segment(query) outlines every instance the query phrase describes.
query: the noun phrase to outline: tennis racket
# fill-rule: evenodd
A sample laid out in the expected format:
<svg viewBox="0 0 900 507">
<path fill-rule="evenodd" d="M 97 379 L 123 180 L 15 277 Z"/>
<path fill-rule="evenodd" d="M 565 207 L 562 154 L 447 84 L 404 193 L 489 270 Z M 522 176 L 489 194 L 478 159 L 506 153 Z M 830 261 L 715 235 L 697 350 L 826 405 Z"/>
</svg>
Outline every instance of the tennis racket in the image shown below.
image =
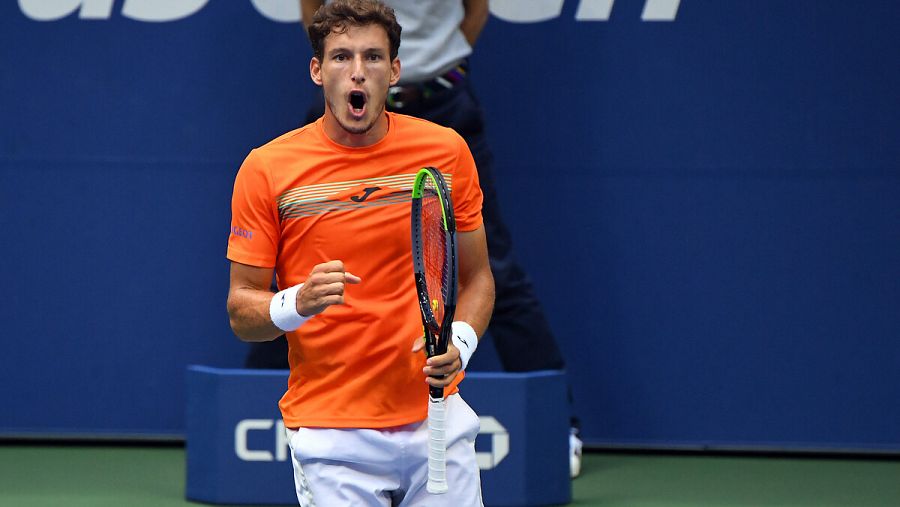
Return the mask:
<svg viewBox="0 0 900 507">
<path fill-rule="evenodd" d="M 457 296 L 457 259 L 455 218 L 448 188 L 441 173 L 433 167 L 424 167 L 417 173 L 412 192 L 412 246 L 415 280 L 424 331 L 426 353 L 428 357 L 444 354 L 450 341 Z M 429 454 L 427 492 L 434 494 L 445 493 L 448 489 L 446 477 L 446 405 L 442 388 L 429 386 L 428 426 L 429 430 Z"/>
</svg>

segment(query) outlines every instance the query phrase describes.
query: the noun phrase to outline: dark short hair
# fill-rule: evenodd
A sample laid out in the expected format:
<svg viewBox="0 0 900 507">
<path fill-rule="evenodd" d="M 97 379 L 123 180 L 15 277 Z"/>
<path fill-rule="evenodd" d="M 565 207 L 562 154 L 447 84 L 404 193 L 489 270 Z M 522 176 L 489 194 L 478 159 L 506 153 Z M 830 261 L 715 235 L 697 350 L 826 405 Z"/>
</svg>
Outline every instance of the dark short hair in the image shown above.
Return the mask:
<svg viewBox="0 0 900 507">
<path fill-rule="evenodd" d="M 394 10 L 390 7 L 377 0 L 336 0 L 323 5 L 317 10 L 308 26 L 308 33 L 314 56 L 321 61 L 324 55 L 325 38 L 332 33 L 342 33 L 352 26 L 363 26 L 373 24 L 381 26 L 385 29 L 389 40 L 391 61 L 397 57 L 400 44 L 401 28 L 395 17 Z"/>
</svg>

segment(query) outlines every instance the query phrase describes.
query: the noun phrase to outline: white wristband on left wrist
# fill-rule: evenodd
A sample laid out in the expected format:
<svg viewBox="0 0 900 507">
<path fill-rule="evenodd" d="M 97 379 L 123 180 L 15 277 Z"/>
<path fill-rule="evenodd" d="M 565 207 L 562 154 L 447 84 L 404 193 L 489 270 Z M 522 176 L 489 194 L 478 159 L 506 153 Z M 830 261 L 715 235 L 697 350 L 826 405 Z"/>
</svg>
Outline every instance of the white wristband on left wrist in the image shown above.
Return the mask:
<svg viewBox="0 0 900 507">
<path fill-rule="evenodd" d="M 460 370 L 464 370 L 476 349 L 478 344 L 478 339 L 477 334 L 472 326 L 463 321 L 454 321 L 452 324 L 452 343 L 460 351 L 460 359 L 462 364 Z"/>
</svg>

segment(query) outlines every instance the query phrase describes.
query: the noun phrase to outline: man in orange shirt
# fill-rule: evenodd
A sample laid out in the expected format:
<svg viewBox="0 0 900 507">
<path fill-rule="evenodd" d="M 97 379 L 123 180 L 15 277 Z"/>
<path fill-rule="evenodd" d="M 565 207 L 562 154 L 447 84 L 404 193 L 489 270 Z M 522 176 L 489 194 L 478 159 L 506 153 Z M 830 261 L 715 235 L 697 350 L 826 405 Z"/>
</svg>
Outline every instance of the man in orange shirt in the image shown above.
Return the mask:
<svg viewBox="0 0 900 507">
<path fill-rule="evenodd" d="M 464 140 L 452 130 L 418 119 L 384 111 L 388 88 L 398 82 L 400 28 L 391 10 L 376 0 L 338 0 L 319 10 L 308 29 L 314 55 L 310 63 L 311 79 L 322 88 L 327 106 L 324 117 L 250 152 L 237 175 L 232 202 L 232 226 L 227 257 L 232 261 L 228 308 L 233 330 L 244 341 L 269 341 L 286 332 L 291 370 L 288 388 L 279 405 L 289 434 L 300 505 L 481 505 L 480 485 L 474 447 L 479 421 L 457 392 L 462 372 L 490 318 L 494 293 L 481 214 L 482 198 L 474 162 Z M 453 341 L 446 354 L 426 360 L 422 351 L 421 326 L 412 271 L 409 199 L 415 172 L 423 166 L 439 167 L 451 187 L 458 229 L 459 292 Z M 444 387 L 448 402 L 447 471 L 450 493 L 426 498 L 427 454 L 427 384 Z M 274 270 L 280 291 L 273 295 L 269 288 Z"/>
</svg>

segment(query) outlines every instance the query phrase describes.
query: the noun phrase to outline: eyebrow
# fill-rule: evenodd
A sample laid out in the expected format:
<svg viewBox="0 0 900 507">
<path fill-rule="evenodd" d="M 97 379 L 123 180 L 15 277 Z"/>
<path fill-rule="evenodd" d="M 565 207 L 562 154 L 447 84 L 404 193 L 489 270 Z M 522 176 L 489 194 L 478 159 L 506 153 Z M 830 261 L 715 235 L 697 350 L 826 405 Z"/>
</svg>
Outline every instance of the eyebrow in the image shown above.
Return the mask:
<svg viewBox="0 0 900 507">
<path fill-rule="evenodd" d="M 360 51 L 361 53 L 366 54 L 370 54 L 374 53 L 385 54 L 389 52 L 386 49 L 377 47 L 371 47 Z M 354 53 L 354 51 L 347 47 L 337 47 L 329 50 L 327 53 L 329 56 L 332 55 L 344 52 L 347 53 Z"/>
</svg>

